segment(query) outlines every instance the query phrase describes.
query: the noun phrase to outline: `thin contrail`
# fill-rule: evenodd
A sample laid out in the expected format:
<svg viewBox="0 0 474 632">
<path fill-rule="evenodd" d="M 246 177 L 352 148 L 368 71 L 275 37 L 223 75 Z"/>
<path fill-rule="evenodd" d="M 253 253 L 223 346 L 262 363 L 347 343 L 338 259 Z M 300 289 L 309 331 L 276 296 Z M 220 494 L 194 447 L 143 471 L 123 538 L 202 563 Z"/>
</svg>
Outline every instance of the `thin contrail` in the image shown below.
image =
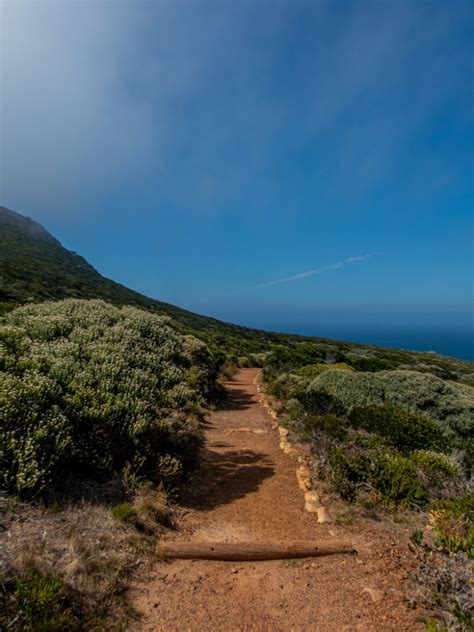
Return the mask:
<svg viewBox="0 0 474 632">
<path fill-rule="evenodd" d="M 314 269 L 289 276 L 251 286 L 234 291 L 234 294 L 260 289 L 267 288 L 275 285 L 299 280 L 307 277 L 343 267 L 348 264 L 366 260 L 375 255 L 372 254 L 365 255 L 347 258 L 338 262 Z"/>
</svg>

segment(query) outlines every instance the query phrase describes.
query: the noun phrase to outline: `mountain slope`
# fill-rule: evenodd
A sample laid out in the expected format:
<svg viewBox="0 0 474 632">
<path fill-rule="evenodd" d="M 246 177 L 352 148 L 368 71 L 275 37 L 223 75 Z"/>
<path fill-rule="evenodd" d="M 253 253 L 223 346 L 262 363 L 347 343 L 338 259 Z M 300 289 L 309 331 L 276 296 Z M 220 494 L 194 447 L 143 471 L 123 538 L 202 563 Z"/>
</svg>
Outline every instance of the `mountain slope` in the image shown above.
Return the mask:
<svg viewBox="0 0 474 632">
<path fill-rule="evenodd" d="M 0 207 L 0 301 L 20 303 L 31 301 L 59 299 L 68 297 L 85 298 L 98 298 L 117 303 L 133 304 L 168 312 L 175 316 L 179 314 L 185 317 L 188 313 L 173 306 L 146 297 L 102 276 L 81 256 L 64 248 L 48 231 L 35 221 L 3 207 Z"/>
<path fill-rule="evenodd" d="M 196 314 L 167 303 L 152 299 L 104 277 L 80 255 L 67 249 L 40 224 L 31 219 L 4 207 L 0 207 L 0 313 L 18 304 L 68 298 L 101 299 L 116 305 L 131 305 L 172 317 L 175 325 L 181 332 L 195 334 L 208 344 L 214 352 L 223 353 L 228 357 L 247 356 L 264 351 L 275 351 L 275 345 L 281 346 L 275 361 L 294 366 L 299 366 L 329 358 L 329 362 L 346 360 L 359 370 L 377 370 L 395 368 L 401 365 L 417 366 L 417 370 L 433 371 L 441 377 L 453 379 L 457 372 L 473 374 L 474 365 L 457 360 L 428 353 L 419 353 L 345 342 L 317 337 L 309 337 L 268 332 L 223 322 L 213 318 Z M 255 357 L 250 363 L 255 363 Z"/>
<path fill-rule="evenodd" d="M 15 304 L 67 298 L 99 298 L 115 304 L 127 304 L 167 314 L 172 317 L 186 329 L 225 335 L 244 336 L 264 344 L 270 338 L 268 333 L 225 323 L 209 317 L 201 316 L 169 304 L 149 298 L 122 285 L 104 277 L 80 255 L 65 248 L 40 224 L 31 219 L 4 207 L 0 207 L 0 302 Z"/>
</svg>

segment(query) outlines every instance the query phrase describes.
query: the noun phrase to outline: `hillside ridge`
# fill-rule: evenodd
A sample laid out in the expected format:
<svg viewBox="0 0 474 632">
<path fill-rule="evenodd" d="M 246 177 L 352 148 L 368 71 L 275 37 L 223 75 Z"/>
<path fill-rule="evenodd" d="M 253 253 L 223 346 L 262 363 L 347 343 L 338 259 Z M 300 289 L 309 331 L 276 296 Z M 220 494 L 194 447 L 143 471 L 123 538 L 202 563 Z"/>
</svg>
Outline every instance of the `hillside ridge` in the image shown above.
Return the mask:
<svg viewBox="0 0 474 632">
<path fill-rule="evenodd" d="M 257 353 L 270 351 L 274 345 L 294 346 L 307 344 L 318 345 L 324 352 L 336 358 L 340 350 L 365 350 L 371 353 L 384 352 L 388 350 L 374 345 L 355 343 L 322 337 L 273 332 L 257 329 L 222 321 L 212 317 L 195 313 L 174 305 L 148 297 L 102 275 L 83 257 L 75 252 L 67 249 L 49 231 L 36 221 L 8 208 L 0 206 L 0 315 L 20 304 L 72 298 L 89 299 L 100 299 L 116 305 L 130 305 L 171 317 L 176 328 L 182 332 L 198 335 L 216 353 L 224 353 L 228 356 L 247 356 Z M 389 351 L 396 356 L 398 364 L 402 357 L 406 360 L 414 357 L 421 358 L 430 365 L 441 362 L 467 365 L 464 361 L 435 354 L 395 349 Z"/>
<path fill-rule="evenodd" d="M 316 341 L 332 344 L 336 342 L 315 336 L 310 337 L 266 331 L 222 321 L 212 317 L 195 313 L 168 303 L 148 297 L 102 275 L 82 256 L 66 248 L 38 222 L 6 207 L 0 207 L 0 314 L 20 304 L 72 298 L 101 299 L 116 305 L 130 305 L 169 316 L 183 333 L 196 333 L 216 350 L 224 346 L 228 349 L 238 349 L 246 353 L 268 350 L 272 344 L 293 342 Z M 226 344 L 222 345 L 224 337 Z"/>
<path fill-rule="evenodd" d="M 207 316 L 197 314 L 165 302 L 148 297 L 102 275 L 83 257 L 75 252 L 67 249 L 46 229 L 37 221 L 5 207 L 0 207 L 0 301 L 16 304 L 41 300 L 55 300 L 65 298 L 99 298 L 115 303 L 130 304 L 145 308 L 163 312 L 195 328 L 207 329 L 213 324 L 235 327 L 243 331 L 258 331 L 224 322 Z"/>
</svg>

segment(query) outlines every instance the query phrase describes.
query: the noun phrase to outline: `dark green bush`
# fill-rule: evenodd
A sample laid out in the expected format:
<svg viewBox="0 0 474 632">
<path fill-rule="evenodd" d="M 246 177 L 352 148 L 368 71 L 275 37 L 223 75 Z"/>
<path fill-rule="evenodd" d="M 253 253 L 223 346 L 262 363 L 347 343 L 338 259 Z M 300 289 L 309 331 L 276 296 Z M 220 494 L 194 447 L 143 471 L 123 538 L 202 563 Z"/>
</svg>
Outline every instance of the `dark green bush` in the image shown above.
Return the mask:
<svg viewBox="0 0 474 632">
<path fill-rule="evenodd" d="M 350 363 L 353 368 L 358 371 L 374 372 L 393 369 L 397 367 L 398 363 L 396 362 L 381 358 L 375 357 L 365 357 L 361 356 L 359 357 L 351 357 Z"/>
<path fill-rule="evenodd" d="M 324 371 L 308 385 L 304 375 L 320 372 L 317 364 L 288 373 L 281 373 L 273 383 L 281 389 L 282 397 L 295 429 L 299 428 L 304 438 L 312 437 L 317 474 L 323 478 L 331 480 L 335 490 L 345 499 L 354 500 L 362 493 L 372 493 L 389 505 L 425 506 L 430 499 L 444 497 L 464 488 L 466 478 L 463 469 L 456 461 L 441 452 L 456 447 L 452 433 L 439 422 L 396 403 L 384 403 L 385 376 L 375 381 L 371 374 L 365 374 L 360 380 L 354 372 L 338 369 Z M 395 378 L 404 384 L 405 376 L 401 371 L 402 375 Z M 341 391 L 334 387 L 338 384 L 343 385 Z M 328 390 L 321 386 L 323 378 Z M 297 399 L 288 399 L 288 393 Z M 416 398 L 416 394 L 410 392 L 410 397 Z"/>
<path fill-rule="evenodd" d="M 336 396 L 322 389 L 306 389 L 300 394 L 299 399 L 307 412 L 315 414 L 325 414 L 329 413 L 341 416 L 345 415 L 345 407 Z"/>
<path fill-rule="evenodd" d="M 322 432 L 332 438 L 342 440 L 347 436 L 348 423 L 347 419 L 331 413 L 320 415 L 312 415 L 307 417 L 302 423 L 302 429 L 305 434 L 310 434 L 316 432 Z"/>
<path fill-rule="evenodd" d="M 305 390 L 308 383 L 295 373 L 280 373 L 268 382 L 267 383 L 267 393 L 271 394 L 279 399 L 283 402 L 293 398 L 298 398 Z"/>
<path fill-rule="evenodd" d="M 418 476 L 415 464 L 405 457 L 392 451 L 388 448 L 370 438 L 366 440 L 354 440 L 340 447 L 331 447 L 329 451 L 329 463 L 331 470 L 331 480 L 337 492 L 344 498 L 351 501 L 355 500 L 359 491 L 364 490 L 374 490 L 378 492 L 385 503 L 395 505 L 409 505 L 424 506 L 428 500 L 428 495 Z"/>
<path fill-rule="evenodd" d="M 332 445 L 329 449 L 329 475 L 335 489 L 342 497 L 352 501 L 356 499 L 359 492 L 365 489 L 376 490 L 386 504 L 423 507 L 433 498 L 445 496 L 454 490 L 461 489 L 465 479 L 459 465 L 451 458 L 443 454 L 426 451 L 415 451 L 406 456 L 400 453 L 375 435 L 353 435 L 348 437 L 338 445 Z"/>
<path fill-rule="evenodd" d="M 15 308 L 15 304 L 5 302 L 0 300 L 0 316 L 3 314 L 8 312 Z"/>
<path fill-rule="evenodd" d="M 365 480 L 365 476 L 361 472 L 361 464 L 356 462 L 354 458 L 347 454 L 346 451 L 339 447 L 332 446 L 329 450 L 328 459 L 331 470 L 330 474 L 332 483 L 335 489 L 341 496 L 344 500 L 354 501 L 356 497 L 358 489 Z"/>
<path fill-rule="evenodd" d="M 420 481 L 415 464 L 409 459 L 401 455 L 397 455 L 388 457 L 381 462 L 380 467 L 377 474 L 371 482 L 389 504 L 408 506 L 412 505 L 421 507 L 425 506 L 428 500 L 428 493 Z"/>
<path fill-rule="evenodd" d="M 355 406 L 348 417 L 355 428 L 362 428 L 380 435 L 405 454 L 415 450 L 423 449 L 432 450 L 445 450 L 448 446 L 448 441 L 438 424 L 428 418 L 408 411 L 398 406 L 388 405 Z"/>
<path fill-rule="evenodd" d="M 274 348 L 264 362 L 264 376 L 268 392 L 278 397 L 292 429 L 300 432 L 304 440 L 311 440 L 316 475 L 331 482 L 335 490 L 344 498 L 350 500 L 370 498 L 375 502 L 397 505 L 424 507 L 430 500 L 458 493 L 465 489 L 474 450 L 473 429 L 474 391 L 468 384 L 455 384 L 439 378 L 429 372 L 434 362 L 443 366 L 443 378 L 453 377 L 457 369 L 472 373 L 467 364 L 403 351 L 376 349 L 358 349 L 342 343 L 330 345 L 322 342 L 313 346 L 304 344 Z M 426 369 L 423 373 L 415 371 L 421 361 Z M 455 459 L 447 455 L 449 451 L 455 453 Z"/>
<path fill-rule="evenodd" d="M 323 360 L 325 357 L 325 352 L 323 351 L 314 344 L 306 343 L 300 343 L 293 346 L 288 344 L 284 346 L 282 345 L 275 346 L 267 357 L 265 363 L 267 367 L 280 370 L 287 371 Z"/>
<path fill-rule="evenodd" d="M 345 499 L 352 501 L 356 499 L 358 493 L 362 488 L 370 486 L 376 489 L 375 481 L 386 457 L 383 446 L 379 443 L 361 441 L 356 438 L 340 446 L 330 446 L 328 454 L 328 461 L 330 469 L 330 477 L 336 491 Z"/>
</svg>

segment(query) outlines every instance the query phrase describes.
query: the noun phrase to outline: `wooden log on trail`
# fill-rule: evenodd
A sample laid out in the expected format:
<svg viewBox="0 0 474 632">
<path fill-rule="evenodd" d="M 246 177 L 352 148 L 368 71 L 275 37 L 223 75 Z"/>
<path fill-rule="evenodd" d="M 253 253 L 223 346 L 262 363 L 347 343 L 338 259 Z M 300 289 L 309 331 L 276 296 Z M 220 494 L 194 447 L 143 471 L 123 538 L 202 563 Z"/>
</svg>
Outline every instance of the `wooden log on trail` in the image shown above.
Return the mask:
<svg viewBox="0 0 474 632">
<path fill-rule="evenodd" d="M 301 541 L 262 543 L 256 542 L 164 542 L 157 545 L 156 553 L 162 558 L 186 559 L 199 559 L 229 561 L 252 561 L 316 557 L 337 554 L 357 553 L 350 542 L 344 541 L 328 540 L 326 541 Z"/>
</svg>

